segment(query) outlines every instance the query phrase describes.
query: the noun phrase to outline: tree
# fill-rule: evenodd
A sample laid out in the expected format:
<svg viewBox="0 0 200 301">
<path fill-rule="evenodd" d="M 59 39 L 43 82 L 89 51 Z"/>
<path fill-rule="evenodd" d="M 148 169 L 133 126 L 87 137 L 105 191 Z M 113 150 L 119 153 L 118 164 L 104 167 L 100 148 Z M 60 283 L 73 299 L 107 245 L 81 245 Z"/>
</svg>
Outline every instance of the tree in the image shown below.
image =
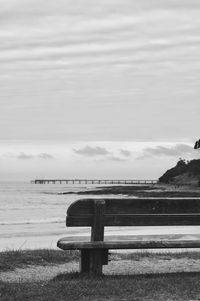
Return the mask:
<svg viewBox="0 0 200 301">
<path fill-rule="evenodd" d="M 200 147 L 200 139 L 195 142 L 194 149 L 199 149 Z"/>
</svg>

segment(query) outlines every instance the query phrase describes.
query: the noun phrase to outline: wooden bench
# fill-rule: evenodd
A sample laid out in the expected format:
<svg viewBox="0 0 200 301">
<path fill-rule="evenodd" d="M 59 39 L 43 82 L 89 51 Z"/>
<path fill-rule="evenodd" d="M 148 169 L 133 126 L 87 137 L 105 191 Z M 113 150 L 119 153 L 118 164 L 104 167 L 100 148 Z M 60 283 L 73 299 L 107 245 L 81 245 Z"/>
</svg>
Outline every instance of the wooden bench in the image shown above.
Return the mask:
<svg viewBox="0 0 200 301">
<path fill-rule="evenodd" d="M 91 238 L 77 237 L 76 239 L 72 237 L 66 237 L 59 240 L 57 246 L 64 250 L 81 250 L 80 267 L 80 273 L 87 273 L 91 276 L 102 276 L 102 265 L 108 264 L 108 253 L 109 249 L 148 249 L 171 248 L 200 248 L 200 240 L 194 240 L 166 239 L 160 238 L 151 240 L 137 239 L 137 236 L 116 236 L 109 236 L 104 238 L 104 226 L 179 226 L 200 225 L 200 199 L 179 199 L 145 198 L 131 199 L 99 199 L 98 200 L 90 199 L 78 200 L 71 204 L 67 211 L 66 225 L 69 227 L 91 227 Z"/>
</svg>

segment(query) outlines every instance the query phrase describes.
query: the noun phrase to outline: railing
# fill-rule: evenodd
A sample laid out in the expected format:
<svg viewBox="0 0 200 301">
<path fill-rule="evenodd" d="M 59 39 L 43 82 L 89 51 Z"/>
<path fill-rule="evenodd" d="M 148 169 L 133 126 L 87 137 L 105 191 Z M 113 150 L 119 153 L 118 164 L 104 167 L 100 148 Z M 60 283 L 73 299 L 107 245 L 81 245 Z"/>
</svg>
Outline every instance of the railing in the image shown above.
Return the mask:
<svg viewBox="0 0 200 301">
<path fill-rule="evenodd" d="M 99 179 L 36 179 L 31 181 L 32 184 L 155 184 L 159 181 L 157 180 L 117 180 Z"/>
</svg>

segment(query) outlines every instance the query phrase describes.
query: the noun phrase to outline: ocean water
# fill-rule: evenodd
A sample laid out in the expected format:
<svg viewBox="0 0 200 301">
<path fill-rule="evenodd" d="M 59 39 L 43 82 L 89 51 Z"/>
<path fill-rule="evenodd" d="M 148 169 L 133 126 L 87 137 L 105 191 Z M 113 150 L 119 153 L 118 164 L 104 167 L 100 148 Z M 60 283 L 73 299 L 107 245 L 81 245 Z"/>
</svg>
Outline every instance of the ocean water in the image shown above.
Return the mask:
<svg viewBox="0 0 200 301">
<path fill-rule="evenodd" d="M 80 235 L 86 235 L 90 233 L 89 227 L 81 228 L 75 227 L 66 228 L 65 223 L 66 211 L 70 204 L 77 199 L 90 197 L 101 198 L 105 196 L 67 194 L 63 195 L 62 192 L 79 192 L 95 188 L 97 185 L 87 185 L 57 184 L 37 185 L 25 182 L 20 182 L 16 183 L 12 182 L 0 182 L 0 250 L 36 248 L 56 248 L 57 239 L 67 235 L 73 236 Z M 192 238 L 200 236 L 200 227 L 125 227 L 106 228 L 106 233 L 121 234 L 149 235 L 182 234 Z M 106 195 L 106 198 L 114 196 Z M 120 194 L 119 198 L 124 197 Z"/>
<path fill-rule="evenodd" d="M 52 248 L 56 248 L 56 243 L 59 238 L 67 234 L 74 235 L 79 234 L 79 235 L 89 233 L 89 228 L 72 228 L 66 229 L 65 223 L 66 211 L 70 204 L 74 201 L 81 198 L 87 198 L 87 195 L 82 196 L 74 194 L 70 194 L 62 195 L 63 192 L 76 192 L 92 188 L 92 185 L 88 186 L 84 185 L 67 185 L 55 184 L 37 185 L 25 182 L 0 182 L 0 250 L 26 248 L 39 248 L 43 247 Z"/>
</svg>

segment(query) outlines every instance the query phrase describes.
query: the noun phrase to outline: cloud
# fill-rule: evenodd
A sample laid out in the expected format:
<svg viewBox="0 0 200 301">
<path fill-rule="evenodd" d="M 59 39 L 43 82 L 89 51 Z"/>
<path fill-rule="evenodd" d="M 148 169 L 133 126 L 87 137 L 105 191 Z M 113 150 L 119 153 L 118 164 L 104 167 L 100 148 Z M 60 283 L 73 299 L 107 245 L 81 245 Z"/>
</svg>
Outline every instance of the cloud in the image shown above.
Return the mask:
<svg viewBox="0 0 200 301">
<path fill-rule="evenodd" d="M 110 154 L 110 152 L 105 148 L 98 146 L 93 147 L 88 145 L 87 144 L 84 148 L 80 149 L 74 149 L 74 152 L 77 154 L 84 156 L 93 156 L 91 157 L 100 156 L 104 156 Z"/>
<path fill-rule="evenodd" d="M 105 2 L 99 6 L 91 6 L 89 1 L 85 1 L 84 6 L 80 0 L 75 5 L 73 1 L 59 1 L 59 5 L 54 1 L 44 1 L 42 5 L 39 1 L 31 1 L 31 4 L 21 0 L 18 5 L 15 0 L 12 5 L 6 5 L 2 13 L 4 17 L 3 28 L 0 33 L 2 39 L 0 59 L 7 65 L 11 64 L 12 67 L 26 69 L 27 62 L 37 63 L 37 67 L 41 67 L 45 58 L 49 59 L 48 65 L 54 67 L 61 68 L 63 61 L 68 67 L 68 62 L 73 66 L 82 66 L 86 58 L 88 66 L 97 66 L 93 57 L 98 55 L 105 64 L 110 63 L 114 65 L 118 65 L 124 57 L 129 60 L 128 65 L 132 63 L 136 64 L 138 60 L 146 63 L 155 57 L 153 54 L 156 53 L 156 59 L 165 60 L 169 55 L 169 49 L 165 47 L 171 47 L 170 56 L 173 58 L 181 49 L 194 44 L 199 43 L 197 24 L 193 21 L 193 14 L 189 17 L 175 13 L 171 14 L 170 8 L 175 1 L 170 1 L 171 5 L 162 2 L 162 6 L 158 1 L 147 1 L 151 3 L 146 6 L 146 1 L 142 1 L 142 5 L 138 5 L 133 1 L 127 1 L 125 6 L 120 0 L 116 6 L 116 1 Z M 181 27 L 189 22 L 194 26 L 193 35 L 184 34 L 180 34 Z M 179 35 L 171 34 L 173 30 L 178 30 Z M 148 36 L 145 36 L 145 27 L 148 27 Z M 183 7 L 176 1 L 178 10 Z M 117 14 L 112 14 L 115 7 Z M 159 25 L 162 19 L 162 26 Z M 136 59 L 131 58 L 132 54 Z M 189 6 L 193 9 L 193 4 Z M 140 34 L 142 29 L 143 35 Z"/>
<path fill-rule="evenodd" d="M 120 152 L 121 155 L 125 157 L 127 157 L 131 156 L 131 152 L 127 150 L 123 149 L 121 149 Z"/>
<path fill-rule="evenodd" d="M 144 149 L 143 153 L 144 154 L 136 158 L 139 159 L 143 159 L 151 157 L 161 156 L 176 157 L 180 157 L 186 155 L 192 155 L 194 154 L 194 150 L 193 147 L 187 144 L 177 144 L 174 146 L 158 146 L 154 148 L 148 148 Z"/>
<path fill-rule="evenodd" d="M 16 109 L 0 108 L 0 139 L 45 140 L 108 141 L 121 140 L 134 141 L 157 141 L 178 138 L 186 141 L 187 137 L 196 136 L 198 119 L 199 105 L 196 95 L 199 94 L 200 45 L 199 30 L 199 17 L 200 1 L 196 0 L 156 0 L 142 1 L 103 0 L 99 4 L 96 0 L 91 6 L 91 0 L 61 0 L 57 1 L 51 0 L 0 0 L 0 86 L 0 103 L 15 103 Z M 28 104 L 44 103 L 44 107 L 31 109 Z M 21 110 L 20 107 L 22 102 L 29 106 Z M 185 120 L 185 109 L 189 119 Z M 120 153 L 120 157 L 126 157 L 125 153 Z M 157 98 L 160 106 L 154 104 Z M 133 82 L 137 91 L 133 92 Z"/>
<path fill-rule="evenodd" d="M 39 153 L 41 154 L 37 155 L 38 158 L 46 160 L 47 159 L 54 159 L 54 156 L 50 155 L 52 154 L 44 153 Z"/>
<path fill-rule="evenodd" d="M 127 161 L 127 158 L 122 158 L 124 157 L 117 156 L 113 154 L 106 157 L 106 159 L 110 161 L 120 162 L 124 162 Z"/>
<path fill-rule="evenodd" d="M 31 154 L 27 154 L 23 152 L 21 152 L 21 153 L 17 155 L 14 155 L 12 156 L 18 159 L 26 160 L 33 159 L 35 156 Z"/>
<path fill-rule="evenodd" d="M 50 159 L 54 159 L 54 155 L 53 157 L 51 154 L 45 153 L 41 153 L 34 155 L 36 154 L 28 154 L 30 153 L 21 152 L 17 154 L 10 152 L 6 153 L 1 156 L 8 158 L 11 158 L 23 160 L 37 159 L 38 158 L 44 160 Z"/>
<path fill-rule="evenodd" d="M 97 157 L 97 161 L 108 161 L 123 162 L 127 161 L 131 154 L 128 150 L 122 149 L 121 149 L 115 154 L 116 153 L 112 151 L 108 151 L 106 148 L 98 146 L 91 146 L 87 145 L 81 149 L 74 149 L 74 151 L 76 154 L 88 157 Z"/>
</svg>

